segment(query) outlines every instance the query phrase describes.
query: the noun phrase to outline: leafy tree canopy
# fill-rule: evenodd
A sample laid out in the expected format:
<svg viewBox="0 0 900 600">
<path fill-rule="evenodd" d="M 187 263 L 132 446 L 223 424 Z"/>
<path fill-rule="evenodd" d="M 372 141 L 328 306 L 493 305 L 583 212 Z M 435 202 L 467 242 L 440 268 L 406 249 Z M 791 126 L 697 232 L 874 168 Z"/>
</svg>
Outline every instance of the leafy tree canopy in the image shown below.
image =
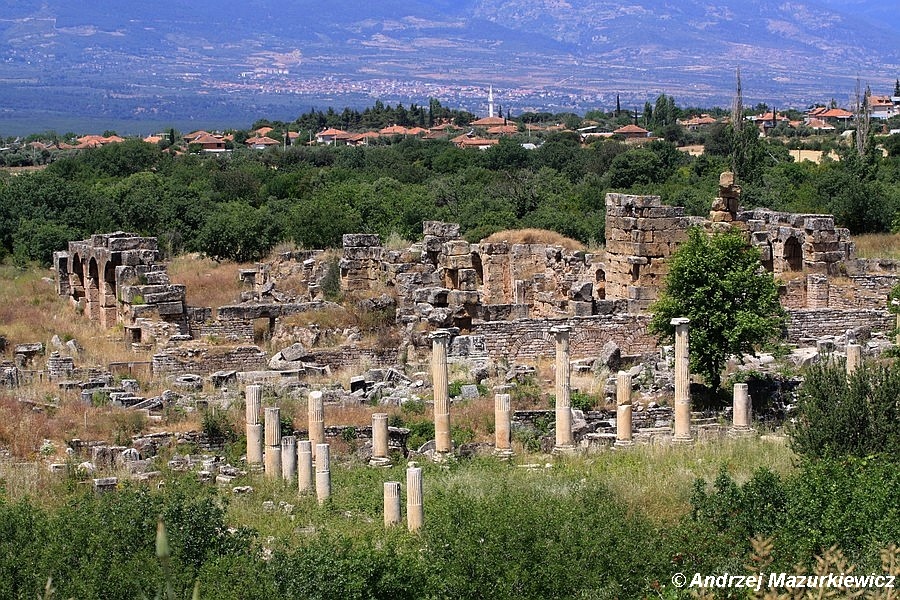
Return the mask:
<svg viewBox="0 0 900 600">
<path fill-rule="evenodd" d="M 701 375 L 713 390 L 719 387 L 722 372 L 729 355 L 741 355 L 751 352 L 757 346 L 778 337 L 784 324 L 784 312 L 778 301 L 777 287 L 771 274 L 762 270 L 759 252 L 747 244 L 739 232 L 731 231 L 707 236 L 698 228 L 691 228 L 686 241 L 673 256 L 660 298 L 649 308 L 653 314 L 649 330 L 665 339 L 674 337 L 674 327 L 670 323 L 672 318 L 685 317 L 690 318 L 690 365 L 692 371 Z"/>
</svg>

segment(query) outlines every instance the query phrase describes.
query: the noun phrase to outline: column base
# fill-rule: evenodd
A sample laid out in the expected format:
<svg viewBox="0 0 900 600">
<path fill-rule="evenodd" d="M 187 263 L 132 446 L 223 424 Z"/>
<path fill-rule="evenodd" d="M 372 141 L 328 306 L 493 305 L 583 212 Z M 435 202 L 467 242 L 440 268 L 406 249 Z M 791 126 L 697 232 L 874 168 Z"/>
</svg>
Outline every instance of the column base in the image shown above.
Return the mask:
<svg viewBox="0 0 900 600">
<path fill-rule="evenodd" d="M 674 444 L 689 445 L 693 444 L 695 442 L 695 438 L 688 436 L 680 437 L 682 436 L 675 436 L 671 439 Z"/>
<path fill-rule="evenodd" d="M 503 460 L 510 460 L 515 456 L 514 452 L 510 449 L 498 449 L 496 447 L 493 453 L 496 458 Z"/>
<path fill-rule="evenodd" d="M 392 466 L 392 463 L 389 457 L 373 457 L 369 461 L 369 466 L 374 467 L 388 468 Z"/>
<path fill-rule="evenodd" d="M 444 452 L 440 452 L 436 450 L 431 454 L 431 460 L 436 463 L 440 463 L 449 462 L 456 458 L 452 451 Z"/>
<path fill-rule="evenodd" d="M 553 447 L 552 454 L 555 455 L 574 455 L 576 452 L 576 446 L 573 444 L 567 444 L 565 445 L 557 445 Z"/>
<path fill-rule="evenodd" d="M 749 427 L 743 428 L 732 427 L 727 431 L 726 436 L 733 438 L 741 438 L 754 437 L 759 434 L 753 429 Z"/>
<path fill-rule="evenodd" d="M 616 440 L 613 445 L 614 448 L 630 448 L 634 446 L 633 440 Z"/>
</svg>

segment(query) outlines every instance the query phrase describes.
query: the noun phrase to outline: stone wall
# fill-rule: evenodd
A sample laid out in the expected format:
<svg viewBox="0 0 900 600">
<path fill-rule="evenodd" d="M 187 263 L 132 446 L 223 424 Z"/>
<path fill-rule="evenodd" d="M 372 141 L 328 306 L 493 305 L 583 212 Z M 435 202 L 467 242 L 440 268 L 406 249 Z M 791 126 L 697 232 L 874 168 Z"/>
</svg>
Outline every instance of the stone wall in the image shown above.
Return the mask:
<svg viewBox="0 0 900 600">
<path fill-rule="evenodd" d="M 642 196 L 608 193 L 606 199 L 606 298 L 628 300 L 629 312 L 638 312 L 646 309 L 658 296 L 668 269 L 667 262 L 680 244 L 686 240 L 688 227 L 704 223 L 703 218 L 686 216 L 683 207 L 663 206 L 659 196 Z"/>
<path fill-rule="evenodd" d="M 522 319 L 514 321 L 498 321 L 482 323 L 473 327 L 471 338 L 465 342 L 476 348 L 483 348 L 483 352 L 492 359 L 514 361 L 554 355 L 554 343 L 550 328 L 555 325 L 571 325 L 570 350 L 573 359 L 597 357 L 607 342 L 614 341 L 624 355 L 647 356 L 655 353 L 657 345 L 656 338 L 646 331 L 650 315 L 619 312 L 612 314 L 583 317 L 571 317 L 564 319 Z M 453 354 L 455 339 L 451 344 L 450 354 Z"/>
<path fill-rule="evenodd" d="M 249 371 L 265 369 L 267 364 L 267 354 L 256 346 L 220 347 L 202 345 L 186 344 L 170 348 L 153 355 L 152 360 L 152 372 L 154 376 L 176 376 L 190 373 L 197 374 L 208 374 L 218 371 Z"/>
<path fill-rule="evenodd" d="M 808 343 L 825 336 L 839 336 L 844 334 L 849 330 L 864 330 L 869 332 L 882 331 L 889 331 L 894 328 L 895 316 L 885 309 L 857 309 L 845 310 L 832 308 L 822 309 L 800 309 L 788 310 L 787 335 L 787 342 L 795 344 Z"/>
</svg>

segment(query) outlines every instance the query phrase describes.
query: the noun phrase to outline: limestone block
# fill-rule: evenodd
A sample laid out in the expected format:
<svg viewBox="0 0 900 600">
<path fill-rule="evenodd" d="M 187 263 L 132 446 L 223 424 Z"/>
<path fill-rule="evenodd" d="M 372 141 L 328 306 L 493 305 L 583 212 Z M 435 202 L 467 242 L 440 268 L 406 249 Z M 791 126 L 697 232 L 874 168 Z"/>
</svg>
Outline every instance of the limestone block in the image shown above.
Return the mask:
<svg viewBox="0 0 900 600">
<path fill-rule="evenodd" d="M 185 286 L 181 285 L 173 285 L 169 290 L 159 293 L 144 294 L 144 303 L 149 304 L 155 304 L 173 302 L 182 302 L 185 297 Z"/>
<path fill-rule="evenodd" d="M 440 260 L 442 266 L 447 269 L 472 269 L 472 259 L 470 254 L 466 254 L 464 255 L 455 255 L 443 257 L 441 261 Z"/>
<path fill-rule="evenodd" d="M 475 292 L 456 290 L 454 290 L 449 292 L 447 301 L 449 306 L 457 306 L 478 304 L 480 301 L 480 292 Z"/>
<path fill-rule="evenodd" d="M 453 240 L 443 243 L 443 252 L 450 256 L 468 255 L 471 251 L 470 244 L 464 240 Z"/>
<path fill-rule="evenodd" d="M 438 237 L 426 235 L 423 240 L 423 247 L 425 251 L 430 252 L 438 253 L 442 251 L 443 243 L 443 239 Z"/>
<path fill-rule="evenodd" d="M 510 245 L 506 242 L 497 242 L 493 243 L 485 243 L 478 245 L 481 253 L 489 255 L 495 255 L 508 254 L 510 250 Z"/>
<path fill-rule="evenodd" d="M 460 225 L 456 223 L 449 223 L 438 221 L 423 221 L 423 234 L 426 236 L 434 236 L 446 238 L 458 238 L 460 231 Z"/>
<path fill-rule="evenodd" d="M 460 269 L 458 273 L 458 289 L 465 291 L 477 291 L 477 277 L 475 269 Z"/>
<path fill-rule="evenodd" d="M 160 316 L 182 314 L 184 313 L 184 307 L 183 302 L 165 302 L 154 305 Z"/>
<path fill-rule="evenodd" d="M 342 242 L 343 247 L 360 247 L 381 246 L 381 240 L 377 234 L 344 234 L 342 238 Z"/>
<path fill-rule="evenodd" d="M 821 215 L 819 216 L 810 216 L 803 219 L 803 228 L 807 230 L 834 230 L 834 217 Z"/>
<path fill-rule="evenodd" d="M 571 301 L 568 303 L 569 309 L 569 313 L 574 316 L 583 317 L 587 317 L 593 315 L 593 307 L 594 303 L 591 301 Z"/>
<path fill-rule="evenodd" d="M 349 247 L 345 247 L 343 251 L 343 258 L 350 260 L 381 260 L 383 257 L 383 253 L 384 249 L 380 246 L 353 246 Z"/>
<path fill-rule="evenodd" d="M 629 300 L 654 300 L 658 295 L 658 288 L 653 288 L 637 286 L 629 286 L 627 291 Z"/>
</svg>

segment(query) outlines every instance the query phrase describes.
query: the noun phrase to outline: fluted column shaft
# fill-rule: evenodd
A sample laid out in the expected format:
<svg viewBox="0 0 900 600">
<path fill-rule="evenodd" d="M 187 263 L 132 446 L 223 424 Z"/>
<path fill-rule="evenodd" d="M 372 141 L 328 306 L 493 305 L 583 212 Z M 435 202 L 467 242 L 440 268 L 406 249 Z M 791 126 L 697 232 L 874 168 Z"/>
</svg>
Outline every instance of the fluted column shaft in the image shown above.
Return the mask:
<svg viewBox="0 0 900 600">
<path fill-rule="evenodd" d="M 748 391 L 749 391 L 748 384 L 744 383 L 735 383 L 733 389 L 733 429 L 739 431 L 746 431 L 750 429 L 751 411 L 751 400 Z"/>
<path fill-rule="evenodd" d="M 331 494 L 330 459 L 330 451 L 329 444 L 317 444 L 315 453 L 316 489 L 317 500 L 319 504 L 323 504 L 330 498 Z"/>
<path fill-rule="evenodd" d="M 409 531 L 417 531 L 422 527 L 424 518 L 423 506 L 422 483 L 422 469 L 418 467 L 408 467 L 407 472 L 407 523 Z"/>
<path fill-rule="evenodd" d="M 297 474 L 297 448 L 295 436 L 284 436 L 281 440 L 282 479 L 289 482 L 292 481 Z"/>
<path fill-rule="evenodd" d="M 432 344 L 432 375 L 434 395 L 435 451 L 440 454 L 450 453 L 452 449 L 450 430 L 450 405 L 448 381 L 447 351 L 450 335 L 447 330 L 437 330 L 431 334 Z"/>
<path fill-rule="evenodd" d="M 632 376 L 627 372 L 621 371 L 617 373 L 616 385 L 617 407 L 616 436 L 615 446 L 629 446 L 633 444 L 632 435 L 632 427 L 633 407 L 631 399 L 632 385 Z"/>
<path fill-rule="evenodd" d="M 375 413 L 372 415 L 373 457 L 380 458 L 387 458 L 389 455 L 388 413 Z"/>
<path fill-rule="evenodd" d="M 282 467 L 281 454 L 280 408 L 276 407 L 267 407 L 265 411 L 265 473 L 267 477 L 277 478 L 281 476 Z"/>
<path fill-rule="evenodd" d="M 262 387 L 258 385 L 248 385 L 245 390 L 246 407 L 245 405 L 246 418 L 247 462 L 250 466 L 263 464 L 264 455 L 263 448 L 263 427 L 259 422 L 259 414 L 261 403 Z"/>
<path fill-rule="evenodd" d="M 674 437 L 675 441 L 687 442 L 692 440 L 690 428 L 691 410 L 690 386 L 689 347 L 689 318 L 676 318 L 671 320 L 671 324 L 675 326 L 675 418 Z"/>
<path fill-rule="evenodd" d="M 384 482 L 384 523 L 386 527 L 397 525 L 401 522 L 401 482 Z"/>
<path fill-rule="evenodd" d="M 510 413 L 511 411 L 509 394 L 497 394 L 495 397 L 495 450 L 499 453 L 507 453 L 511 452 L 511 430 Z"/>
<path fill-rule="evenodd" d="M 298 492 L 303 493 L 310 492 L 313 488 L 313 464 L 311 442 L 308 440 L 302 440 L 297 443 L 298 451 Z"/>
<path fill-rule="evenodd" d="M 550 329 L 555 336 L 556 382 L 555 388 L 556 398 L 555 410 L 556 422 L 556 449 L 567 449 L 573 447 L 572 420 L 570 392 L 570 374 L 569 333 L 571 329 L 569 326 L 557 326 Z"/>
<path fill-rule="evenodd" d="M 847 376 L 852 375 L 854 371 L 858 369 L 862 363 L 862 349 L 861 345 L 855 344 L 848 344 L 846 348 L 846 366 Z"/>
<path fill-rule="evenodd" d="M 320 391 L 313 391 L 309 393 L 308 402 L 308 421 L 309 439 L 311 443 L 313 458 L 315 458 L 318 444 L 325 443 L 324 406 L 323 393 Z"/>
</svg>

